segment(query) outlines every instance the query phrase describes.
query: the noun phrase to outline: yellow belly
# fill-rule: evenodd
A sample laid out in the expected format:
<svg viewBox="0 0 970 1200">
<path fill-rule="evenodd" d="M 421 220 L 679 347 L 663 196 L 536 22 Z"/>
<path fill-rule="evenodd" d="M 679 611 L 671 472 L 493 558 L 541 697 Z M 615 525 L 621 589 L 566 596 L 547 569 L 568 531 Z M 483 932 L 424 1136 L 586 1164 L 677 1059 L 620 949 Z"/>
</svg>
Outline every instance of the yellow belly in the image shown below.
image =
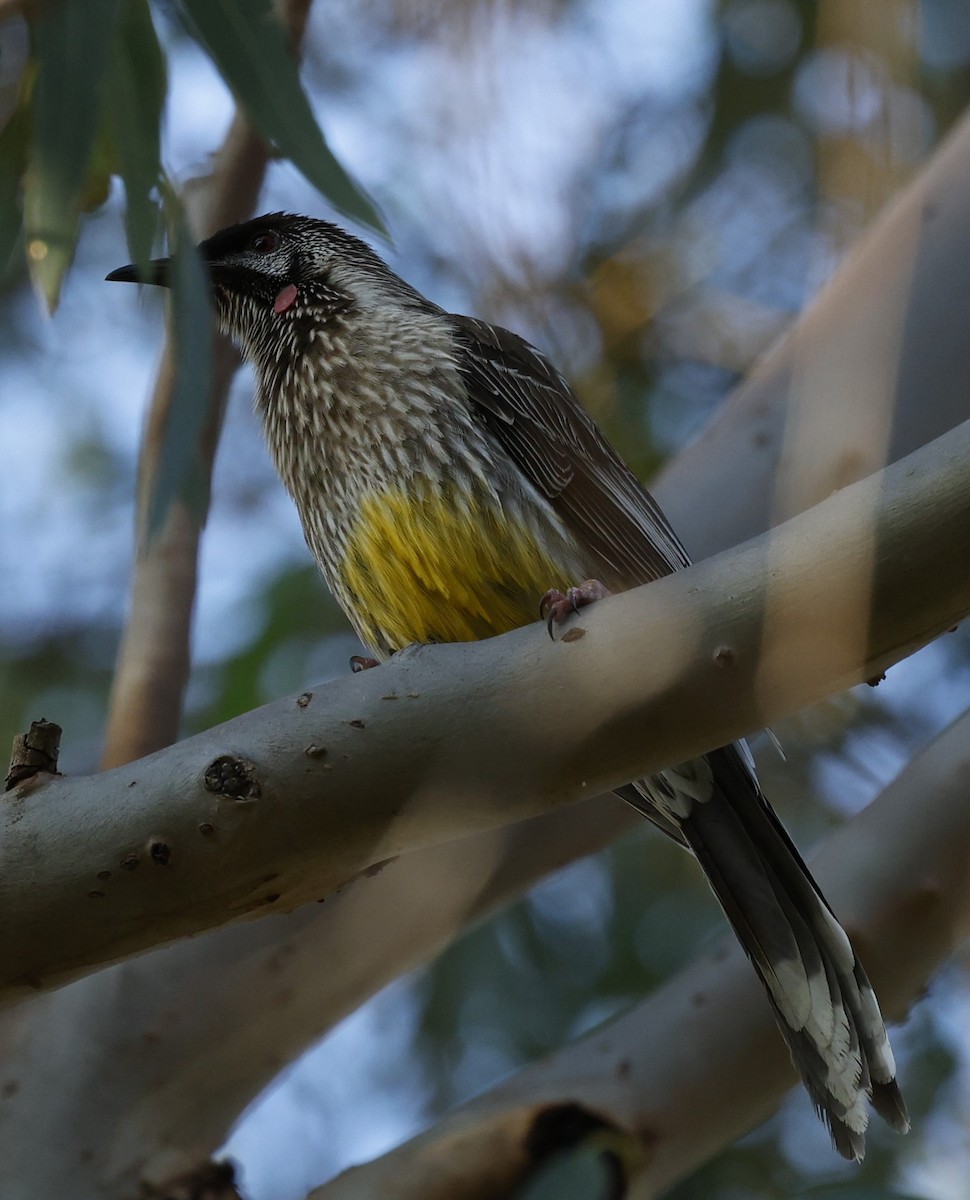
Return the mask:
<svg viewBox="0 0 970 1200">
<path fill-rule="evenodd" d="M 549 528 L 544 534 L 493 504 L 475 502 L 470 496 L 410 495 L 391 490 L 363 498 L 339 569 L 341 601 L 364 641 L 383 654 L 413 643 L 468 641 L 496 635 L 538 619 L 538 601 L 549 587 L 566 587 L 577 579 L 564 541 Z"/>
</svg>

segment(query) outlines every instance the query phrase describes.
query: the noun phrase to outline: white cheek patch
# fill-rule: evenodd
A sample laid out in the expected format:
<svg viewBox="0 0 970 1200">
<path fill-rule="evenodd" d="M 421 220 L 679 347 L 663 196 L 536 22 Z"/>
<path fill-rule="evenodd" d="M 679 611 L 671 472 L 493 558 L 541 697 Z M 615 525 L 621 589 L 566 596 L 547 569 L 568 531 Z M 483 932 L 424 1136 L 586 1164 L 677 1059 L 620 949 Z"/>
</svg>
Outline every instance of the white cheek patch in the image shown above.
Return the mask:
<svg viewBox="0 0 970 1200">
<path fill-rule="evenodd" d="M 274 301 L 273 310 L 275 314 L 280 315 L 284 313 L 294 305 L 298 297 L 298 288 L 292 284 L 288 284 L 279 292 Z"/>
</svg>

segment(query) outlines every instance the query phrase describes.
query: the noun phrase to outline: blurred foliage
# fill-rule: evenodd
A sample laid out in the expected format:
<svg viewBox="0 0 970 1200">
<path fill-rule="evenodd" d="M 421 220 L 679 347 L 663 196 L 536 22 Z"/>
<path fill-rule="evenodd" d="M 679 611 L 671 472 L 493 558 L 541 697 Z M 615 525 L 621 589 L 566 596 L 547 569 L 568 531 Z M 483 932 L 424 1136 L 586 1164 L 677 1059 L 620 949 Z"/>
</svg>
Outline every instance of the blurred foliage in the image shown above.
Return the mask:
<svg viewBox="0 0 970 1200">
<path fill-rule="evenodd" d="M 109 176 L 118 174 L 126 185 L 129 244 L 134 259 L 145 260 L 156 223 L 152 216 L 153 202 L 165 204 L 171 222 L 178 219 L 176 195 L 159 187 L 165 175 L 160 148 L 166 86 L 165 64 L 147 0 L 60 0 L 27 8 L 30 52 L 22 67 L 21 87 L 12 111 L 1 115 L 25 134 L 0 145 L 0 165 L 7 188 L 0 247 L 13 245 L 21 219 L 24 223 L 27 267 L 49 310 L 56 309 L 64 275 L 74 258 L 81 214 L 99 207 L 107 200 Z M 182 0 L 175 7 L 194 36 L 203 43 L 258 128 L 343 212 L 379 229 L 384 228 L 371 203 L 331 153 L 314 118 L 271 0 Z M 23 214 L 10 193 L 11 179 L 22 187 Z"/>
<path fill-rule="evenodd" d="M 188 723 L 190 732 L 204 730 L 276 698 L 285 691 L 294 691 L 346 671 L 349 657 L 357 649 L 356 640 L 350 635 L 345 616 L 325 589 L 315 567 L 305 565 L 275 575 L 260 598 L 260 611 L 253 635 L 238 653 L 199 669 Z"/>
<path fill-rule="evenodd" d="M 482 1070 L 508 1071 L 550 1052 L 570 1038 L 595 1027 L 627 1007 L 689 961 L 711 931 L 721 932 L 719 910 L 690 858 L 644 828 L 629 835 L 597 860 L 577 863 L 536 887 L 528 898 L 462 938 L 443 953 L 417 984 L 422 1000 L 420 1034 L 424 1059 L 429 1066 L 433 1108 L 451 1105 L 475 1093 Z"/>
<path fill-rule="evenodd" d="M 161 529 L 172 503 L 180 496 L 199 525 L 204 524 L 209 502 L 209 473 L 201 447 L 205 428 L 211 419 L 209 401 L 214 376 L 211 352 L 212 317 L 206 269 L 197 251 L 185 216 L 168 187 L 164 187 L 171 249 L 171 264 L 168 276 L 172 297 L 170 328 L 174 378 L 147 510 L 146 535 L 149 540 Z"/>
<path fill-rule="evenodd" d="M 374 207 L 331 152 L 316 121 L 297 74 L 271 0 L 182 0 L 181 4 L 190 28 L 204 45 L 234 93 L 263 134 L 342 212 L 383 232 L 384 226 Z"/>
<path fill-rule="evenodd" d="M 185 498 L 190 511 L 204 521 L 208 489 L 195 451 L 206 415 L 211 375 L 207 287 L 177 191 L 167 182 L 161 154 L 161 128 L 165 113 L 166 67 L 147 0 L 59 0 L 29 10 L 29 54 L 23 65 L 21 85 L 0 144 L 0 265 L 8 262 L 17 244 L 23 244 L 28 272 L 49 313 L 57 309 L 66 272 L 74 260 L 81 216 L 105 205 L 112 176 L 120 176 L 126 192 L 126 227 L 132 259 L 143 264 L 149 258 L 162 208 L 173 252 L 173 359 L 175 384 L 148 507 L 147 536 L 159 530 L 175 497 Z M 255 125 L 339 210 L 382 231 L 383 225 L 372 204 L 332 154 L 313 115 L 272 0 L 183 0 L 176 7 L 186 26 L 209 53 Z"/>
<path fill-rule="evenodd" d="M 98 207 L 106 199 L 112 156 L 98 135 L 107 55 L 117 8 L 116 0 L 96 0 L 83 4 L 76 1 L 40 8 L 32 27 L 32 87 L 22 100 L 27 107 L 28 148 L 26 170 L 23 179 L 23 206 L 27 262 L 35 285 L 52 312 L 57 306 L 63 276 L 73 259 L 80 211 Z"/>
<path fill-rule="evenodd" d="M 104 714 L 110 687 L 117 629 L 87 625 L 80 628 L 64 628 L 40 638 L 14 639 L 8 635 L 0 641 L 0 728 L 9 735 L 4 740 L 9 747 L 15 731 L 22 731 L 46 712 L 71 733 L 62 748 L 60 766 L 63 772 L 86 772 L 95 768 L 99 754 Z"/>
<path fill-rule="evenodd" d="M 159 228 L 158 205 L 162 198 L 156 192 L 161 174 L 161 126 L 167 89 L 166 59 L 157 38 L 148 5 L 141 0 L 129 0 L 120 7 L 115 33 L 116 43 L 106 82 L 107 93 L 104 120 L 110 141 L 116 146 L 120 174 L 124 180 L 126 195 L 125 218 L 128 244 L 133 262 L 144 265 L 150 259 Z"/>
<path fill-rule="evenodd" d="M 827 276 L 847 244 L 939 141 L 970 99 L 970 6 L 963 0 L 721 0 L 666 5 L 619 0 L 462 1 L 316 0 L 299 75 L 261 0 L 63 0 L 0 14 L 0 403 L 8 437 L 30 428 L 5 464 L 0 564 L 8 582 L 0 615 L 0 726 L 5 740 L 40 715 L 65 724 L 65 769 L 93 769 L 123 605 L 136 451 L 129 412 L 142 397 L 109 408 L 108 358 L 151 359 L 159 331 L 147 322 L 104 330 L 106 302 L 82 283 L 115 265 L 122 222 L 133 262 L 157 252 L 160 228 L 184 220 L 173 195 L 222 135 L 218 85 L 241 101 L 265 136 L 337 210 L 380 229 L 368 192 L 378 196 L 395 235 L 394 265 L 437 301 L 516 328 L 554 356 L 635 469 L 645 475 L 702 426 L 721 397 Z M 418 1055 L 431 1113 L 604 1021 L 684 965 L 724 924 L 689 858 L 644 828 L 595 861 L 578 863 L 455 945 L 417 979 Z M 185 724 L 196 730 L 343 670 L 354 643 L 305 556 L 294 524 L 281 533 L 275 483 L 246 416 L 235 406 L 216 471 L 212 562 L 203 563 L 200 648 Z M 907 1024 L 900 1059 L 918 1130 L 905 1143 L 876 1132 L 865 1167 L 849 1175 L 827 1150 L 804 1096 L 673 1193 L 684 1198 L 936 1196 L 934 1167 L 946 1150 L 934 1130 L 944 1103 L 966 1117 L 953 1084 L 964 1054 L 932 999 Z M 763 780 L 800 842 L 808 843 L 872 793 L 947 718 L 945 681 L 967 690 L 968 640 L 962 632 L 933 652 L 935 708 L 926 689 L 856 691 L 779 728 L 789 762 L 761 753 Z M 191 391 L 173 428 L 161 503 L 193 477 L 178 456 L 202 404 Z M 266 207 L 314 208 L 320 198 L 281 162 L 267 188 Z M 21 530 L 64 547 L 55 565 L 22 553 Z M 53 326 L 39 326 L 26 281 L 61 310 Z M 946 1001 L 967 993 L 964 969 L 951 968 Z M 67 559 L 93 561 L 101 587 Z M 186 333 L 205 322 L 192 308 L 182 311 Z M 49 472 L 42 487 L 28 487 L 29 469 Z"/>
</svg>

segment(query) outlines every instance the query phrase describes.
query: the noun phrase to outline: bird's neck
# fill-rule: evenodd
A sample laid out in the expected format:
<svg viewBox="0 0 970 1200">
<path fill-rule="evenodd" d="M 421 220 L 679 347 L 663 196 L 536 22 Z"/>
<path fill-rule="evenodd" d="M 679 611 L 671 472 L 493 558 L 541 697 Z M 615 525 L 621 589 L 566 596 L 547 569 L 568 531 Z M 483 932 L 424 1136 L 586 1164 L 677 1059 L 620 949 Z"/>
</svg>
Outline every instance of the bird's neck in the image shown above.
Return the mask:
<svg viewBox="0 0 970 1200">
<path fill-rule="evenodd" d="M 415 474 L 415 464 L 427 463 L 430 469 L 452 457 L 444 452 L 449 442 L 475 436 L 467 415 L 447 399 L 462 387 L 446 336 L 420 313 L 405 321 L 397 310 L 382 319 L 379 310 L 367 321 L 357 312 L 349 320 L 338 317 L 319 326 L 311 317 L 296 316 L 286 327 L 288 344 L 275 346 L 273 354 L 253 357 L 259 383 L 256 402 L 276 464 L 288 488 L 296 494 L 300 480 L 310 477 L 325 488 L 381 486 Z"/>
<path fill-rule="evenodd" d="M 326 557 L 341 553 L 355 515 L 368 496 L 416 486 L 436 490 L 461 473 L 460 485 L 488 487 L 488 453 L 465 405 L 455 405 L 454 396 L 463 389 L 447 334 L 420 313 L 404 321 L 398 309 L 381 320 L 380 311 L 365 321 L 358 312 L 331 320 L 322 326 L 299 316 L 286 325 L 288 345 L 277 344 L 270 355 L 249 354 L 258 375 L 256 404 L 278 472 L 296 504 L 316 556 L 328 575 Z"/>
</svg>

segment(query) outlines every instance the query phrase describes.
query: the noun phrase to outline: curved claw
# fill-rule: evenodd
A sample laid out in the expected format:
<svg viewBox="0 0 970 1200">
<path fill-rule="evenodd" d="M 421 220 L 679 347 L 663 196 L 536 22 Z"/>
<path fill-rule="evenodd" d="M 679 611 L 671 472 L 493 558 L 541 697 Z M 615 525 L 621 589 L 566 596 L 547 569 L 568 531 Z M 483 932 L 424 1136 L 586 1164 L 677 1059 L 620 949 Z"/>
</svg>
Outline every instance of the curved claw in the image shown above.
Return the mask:
<svg viewBox="0 0 970 1200">
<path fill-rule="evenodd" d="M 567 594 L 556 588 L 551 588 L 542 597 L 539 604 L 539 615 L 545 622 L 550 638 L 554 640 L 553 626 L 565 619 L 570 610 L 570 602 Z"/>
<path fill-rule="evenodd" d="M 590 579 L 577 586 L 568 588 L 566 592 L 553 588 L 546 592 L 541 599 L 539 607 L 540 615 L 545 621 L 550 637 L 554 639 L 553 625 L 560 624 L 582 608 L 612 594 L 599 580 Z"/>
</svg>

